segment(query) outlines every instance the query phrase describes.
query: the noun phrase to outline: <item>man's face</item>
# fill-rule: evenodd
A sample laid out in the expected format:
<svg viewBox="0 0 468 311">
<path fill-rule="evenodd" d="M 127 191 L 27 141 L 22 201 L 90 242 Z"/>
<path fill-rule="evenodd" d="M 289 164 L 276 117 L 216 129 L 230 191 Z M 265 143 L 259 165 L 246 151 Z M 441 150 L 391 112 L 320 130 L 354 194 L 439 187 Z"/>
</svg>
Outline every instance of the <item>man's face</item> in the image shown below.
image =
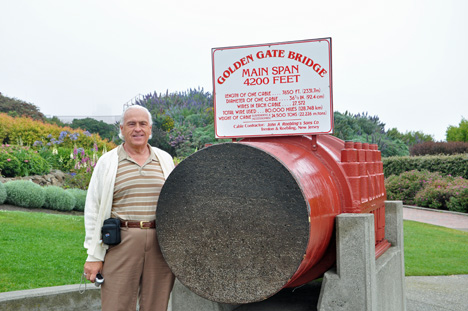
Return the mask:
<svg viewBox="0 0 468 311">
<path fill-rule="evenodd" d="M 126 146 L 133 148 L 138 148 L 146 145 L 148 141 L 151 134 L 152 127 L 150 125 L 147 113 L 141 110 L 137 109 L 131 109 L 125 113 L 124 124 L 120 126 L 122 134 L 124 137 Z"/>
</svg>

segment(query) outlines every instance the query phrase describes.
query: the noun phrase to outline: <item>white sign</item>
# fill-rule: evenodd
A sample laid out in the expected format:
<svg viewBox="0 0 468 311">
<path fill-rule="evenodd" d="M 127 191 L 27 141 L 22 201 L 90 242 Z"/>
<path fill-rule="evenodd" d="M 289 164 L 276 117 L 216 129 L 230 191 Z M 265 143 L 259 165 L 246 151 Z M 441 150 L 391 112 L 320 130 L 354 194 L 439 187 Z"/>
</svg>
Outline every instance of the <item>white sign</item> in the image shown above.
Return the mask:
<svg viewBox="0 0 468 311">
<path fill-rule="evenodd" d="M 212 48 L 212 55 L 214 93 L 215 127 L 216 138 L 256 137 L 263 136 L 306 135 L 332 133 L 333 129 L 332 81 L 331 62 L 331 38 L 324 38 L 290 42 L 219 48 Z"/>
</svg>

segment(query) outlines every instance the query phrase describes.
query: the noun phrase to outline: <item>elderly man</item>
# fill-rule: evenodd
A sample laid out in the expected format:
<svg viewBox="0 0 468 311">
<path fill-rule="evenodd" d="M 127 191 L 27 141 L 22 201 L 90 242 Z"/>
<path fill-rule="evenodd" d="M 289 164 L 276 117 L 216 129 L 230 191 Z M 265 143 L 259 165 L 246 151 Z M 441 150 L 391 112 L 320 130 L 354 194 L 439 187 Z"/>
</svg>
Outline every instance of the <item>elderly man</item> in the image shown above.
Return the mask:
<svg viewBox="0 0 468 311">
<path fill-rule="evenodd" d="M 140 310 L 149 310 L 166 311 L 170 294 L 174 281 L 174 276 L 164 260 L 158 244 L 155 227 L 156 208 L 160 191 L 166 179 L 174 167 L 172 157 L 164 151 L 149 146 L 148 141 L 151 137 L 152 121 L 150 113 L 146 108 L 137 105 L 127 108 L 122 117 L 119 136 L 124 140 L 123 144 L 103 155 L 99 160 L 93 172 L 88 191 L 85 208 L 85 227 L 86 233 L 84 245 L 87 250 L 88 257 L 84 266 L 84 274 L 89 281 L 94 282 L 99 271 L 105 280 L 101 287 L 102 311 L 126 310 L 136 310 L 137 299 L 139 298 Z M 102 242 L 101 231 L 104 220 L 111 217 L 121 219 L 121 243 L 109 246 Z"/>
</svg>

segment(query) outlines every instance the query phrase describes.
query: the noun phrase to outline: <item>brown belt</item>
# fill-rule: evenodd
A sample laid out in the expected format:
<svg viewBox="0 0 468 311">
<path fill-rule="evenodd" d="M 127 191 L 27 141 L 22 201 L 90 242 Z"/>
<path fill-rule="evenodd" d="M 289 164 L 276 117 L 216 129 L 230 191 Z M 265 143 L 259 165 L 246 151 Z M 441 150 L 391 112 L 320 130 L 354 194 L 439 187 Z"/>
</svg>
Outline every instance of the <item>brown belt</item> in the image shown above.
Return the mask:
<svg viewBox="0 0 468 311">
<path fill-rule="evenodd" d="M 155 228 L 155 221 L 127 221 L 121 220 L 121 227 L 130 228 L 137 228 L 146 229 Z"/>
</svg>

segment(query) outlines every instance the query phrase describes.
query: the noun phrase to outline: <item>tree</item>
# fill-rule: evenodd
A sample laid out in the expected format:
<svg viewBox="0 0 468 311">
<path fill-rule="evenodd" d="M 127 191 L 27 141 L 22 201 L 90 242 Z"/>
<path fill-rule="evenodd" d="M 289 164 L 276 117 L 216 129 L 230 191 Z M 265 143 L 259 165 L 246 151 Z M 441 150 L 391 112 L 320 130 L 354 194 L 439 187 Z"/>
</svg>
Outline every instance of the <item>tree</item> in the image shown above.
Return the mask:
<svg viewBox="0 0 468 311">
<path fill-rule="evenodd" d="M 101 138 L 106 139 L 110 141 L 114 141 L 117 137 L 118 133 L 118 126 L 94 119 L 89 117 L 82 119 L 73 119 L 72 123 L 71 123 L 70 127 L 74 129 L 81 128 L 79 129 L 85 130 L 91 133 L 98 133 Z"/>
<path fill-rule="evenodd" d="M 29 117 L 35 120 L 39 120 L 44 121 L 45 117 L 43 113 L 40 112 L 38 107 L 33 104 L 14 98 L 9 98 L 11 97 L 4 96 L 0 94 L 0 112 L 5 113 L 13 117 L 20 117 L 22 116 Z"/>
<path fill-rule="evenodd" d="M 449 126 L 447 129 L 446 134 L 446 138 L 447 142 L 468 142 L 468 120 L 462 117 L 462 119 L 460 122 L 458 127 L 454 126 Z"/>
<path fill-rule="evenodd" d="M 343 114 L 335 110 L 334 115 L 334 133 L 333 135 L 343 140 L 352 140 L 356 135 L 359 129 L 356 121 L 354 117 L 350 115 L 347 111 Z"/>
<path fill-rule="evenodd" d="M 341 139 L 374 144 L 377 144 L 383 156 L 402 156 L 409 155 L 409 150 L 408 146 L 401 138 L 388 135 L 385 129 L 385 124 L 381 122 L 378 116 L 370 116 L 366 113 L 352 114 L 347 111 L 343 114 L 336 111 L 334 113 L 334 135 Z"/>
<path fill-rule="evenodd" d="M 67 124 L 66 124 L 60 120 L 57 116 L 54 116 L 50 118 L 46 118 L 45 123 L 51 124 L 55 124 L 55 125 L 63 127 L 67 126 Z"/>
<path fill-rule="evenodd" d="M 388 130 L 386 135 L 394 139 L 398 139 L 402 141 L 408 145 L 410 147 L 414 145 L 426 142 L 434 142 L 433 136 L 432 135 L 424 134 L 423 132 L 419 131 L 411 131 L 407 132 L 404 134 L 400 133 L 396 128 L 391 128 L 393 129 Z"/>
</svg>

